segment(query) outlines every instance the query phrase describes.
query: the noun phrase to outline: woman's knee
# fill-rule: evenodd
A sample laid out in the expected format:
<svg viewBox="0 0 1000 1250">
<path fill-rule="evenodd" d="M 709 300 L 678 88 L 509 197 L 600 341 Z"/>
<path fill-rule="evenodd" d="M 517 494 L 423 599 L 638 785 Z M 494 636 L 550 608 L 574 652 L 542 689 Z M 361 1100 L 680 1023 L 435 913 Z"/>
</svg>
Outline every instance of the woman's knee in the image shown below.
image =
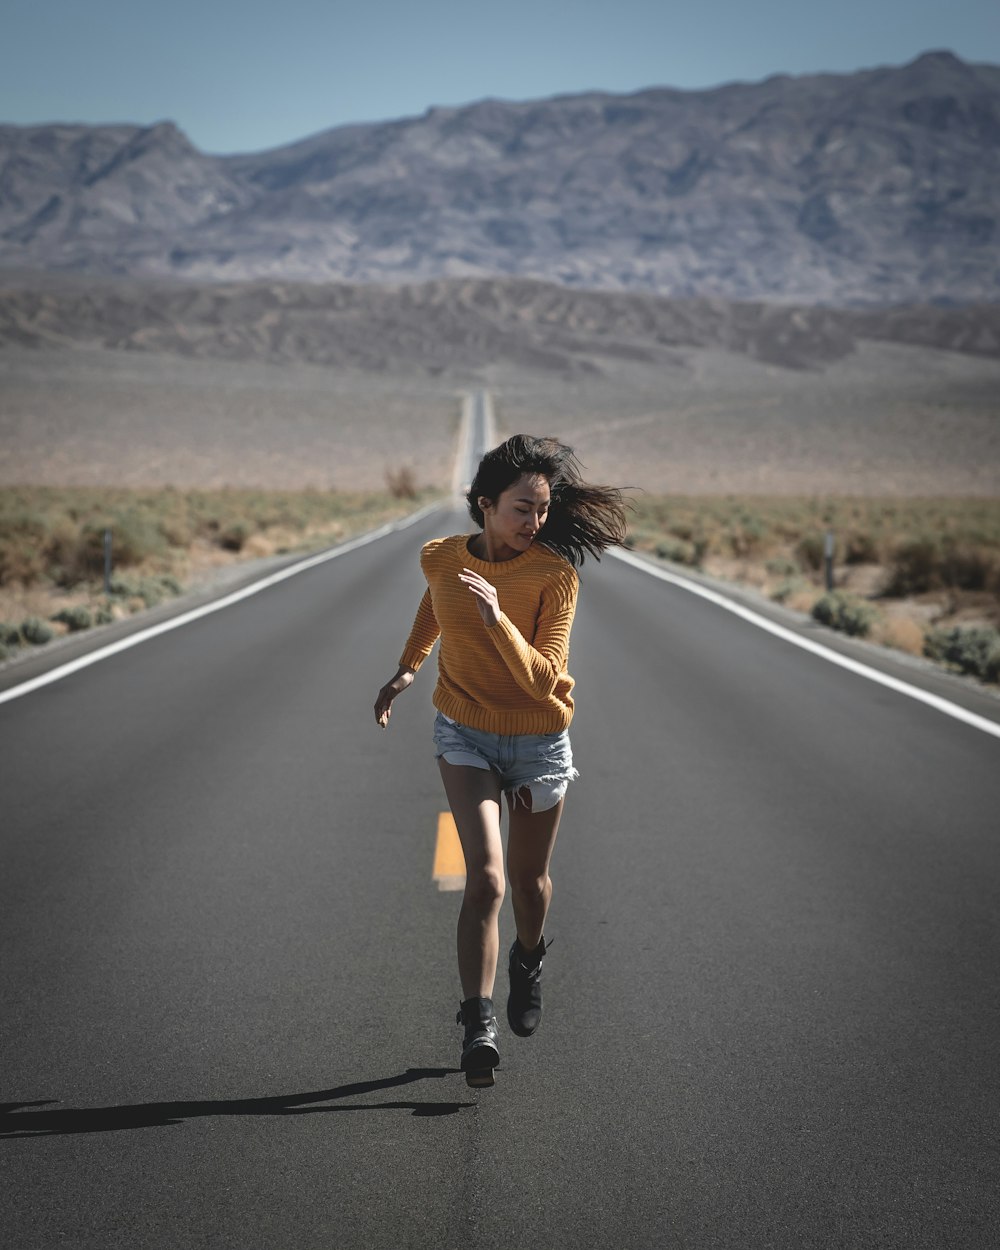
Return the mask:
<svg viewBox="0 0 1000 1250">
<path fill-rule="evenodd" d="M 491 865 L 487 865 L 467 875 L 464 897 L 466 901 L 481 911 L 486 912 L 499 907 L 505 896 L 505 880 L 502 868 Z"/>
<path fill-rule="evenodd" d="M 551 884 L 548 874 L 544 873 L 540 876 L 533 872 L 513 870 L 508 866 L 509 879 L 512 892 L 520 899 L 531 901 L 542 899 L 550 888 Z"/>
</svg>

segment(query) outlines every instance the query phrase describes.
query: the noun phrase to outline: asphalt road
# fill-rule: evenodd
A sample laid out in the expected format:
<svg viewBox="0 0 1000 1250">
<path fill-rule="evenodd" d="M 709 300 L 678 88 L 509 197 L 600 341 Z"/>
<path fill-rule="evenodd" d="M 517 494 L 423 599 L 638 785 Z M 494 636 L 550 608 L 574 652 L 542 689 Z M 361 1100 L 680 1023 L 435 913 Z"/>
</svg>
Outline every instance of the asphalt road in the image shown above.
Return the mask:
<svg viewBox="0 0 1000 1250">
<path fill-rule="evenodd" d="M 554 860 L 544 1025 L 529 1041 L 506 1035 L 495 1089 L 471 1092 L 460 1073 L 453 933 L 460 895 L 438 892 L 431 878 L 437 815 L 445 807 L 430 744 L 433 659 L 379 732 L 370 705 L 395 665 L 423 586 L 416 557 L 422 540 L 466 527 L 460 517 L 439 514 L 0 707 L 0 986 L 2 990 L 0 1243 L 5 1247 L 539 1247 L 995 1247 L 1000 1239 L 998 940 L 1000 741 L 806 653 L 685 592 L 611 559 L 584 568 L 570 667 L 579 684 L 573 742 L 581 778 L 571 789 Z"/>
</svg>

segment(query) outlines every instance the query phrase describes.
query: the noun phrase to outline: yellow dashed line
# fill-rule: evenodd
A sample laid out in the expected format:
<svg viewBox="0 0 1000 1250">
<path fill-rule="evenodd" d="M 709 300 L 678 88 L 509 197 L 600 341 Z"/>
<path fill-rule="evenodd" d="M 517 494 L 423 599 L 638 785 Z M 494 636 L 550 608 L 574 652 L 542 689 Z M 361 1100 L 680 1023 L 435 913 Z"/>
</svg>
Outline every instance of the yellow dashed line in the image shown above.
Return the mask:
<svg viewBox="0 0 1000 1250">
<path fill-rule="evenodd" d="M 465 888 L 466 873 L 464 857 L 454 819 L 450 812 L 441 812 L 438 817 L 437 837 L 433 871 L 433 878 L 440 890 L 461 890 Z"/>
</svg>

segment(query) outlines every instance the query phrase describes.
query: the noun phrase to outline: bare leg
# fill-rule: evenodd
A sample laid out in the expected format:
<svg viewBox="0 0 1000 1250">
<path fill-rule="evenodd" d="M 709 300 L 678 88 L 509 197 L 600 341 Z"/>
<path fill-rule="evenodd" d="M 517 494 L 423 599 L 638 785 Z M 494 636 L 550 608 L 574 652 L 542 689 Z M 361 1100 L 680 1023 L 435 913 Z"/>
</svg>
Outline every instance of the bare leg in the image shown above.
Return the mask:
<svg viewBox="0 0 1000 1250">
<path fill-rule="evenodd" d="M 519 792 L 518 803 L 509 802 L 510 817 L 507 862 L 507 867 L 518 938 L 523 951 L 535 950 L 541 938 L 545 920 L 552 896 L 552 883 L 548 870 L 564 804 L 564 799 L 550 809 L 535 813 L 525 806 L 521 799 L 526 798 L 530 805 L 530 793 L 526 788 Z"/>
<path fill-rule="evenodd" d="M 505 889 L 500 821 L 500 784 L 496 774 L 489 770 L 449 764 L 441 758 L 439 765 L 450 807 L 455 820 L 466 863 L 466 886 L 458 922 L 457 938 L 459 973 L 464 997 L 492 997 L 499 950 L 498 916 Z"/>
</svg>

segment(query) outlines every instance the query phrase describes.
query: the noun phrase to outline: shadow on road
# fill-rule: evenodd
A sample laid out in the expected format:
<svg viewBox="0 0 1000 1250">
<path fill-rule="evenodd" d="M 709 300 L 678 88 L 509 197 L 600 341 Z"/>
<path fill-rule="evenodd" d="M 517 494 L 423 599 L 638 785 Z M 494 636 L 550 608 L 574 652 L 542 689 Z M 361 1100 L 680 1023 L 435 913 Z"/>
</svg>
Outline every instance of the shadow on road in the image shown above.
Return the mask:
<svg viewBox="0 0 1000 1250">
<path fill-rule="evenodd" d="M 54 1100 L 0 1104 L 0 1138 L 8 1139 L 116 1131 L 175 1125 L 192 1118 L 214 1116 L 252 1116 L 313 1114 L 326 1112 L 408 1110 L 415 1116 L 437 1116 L 457 1114 L 461 1109 L 476 1106 L 475 1102 L 435 1102 L 401 1101 L 366 1103 L 343 1103 L 333 1106 L 306 1105 L 353 1097 L 410 1084 L 428 1079 L 445 1077 L 460 1071 L 452 1068 L 411 1068 L 399 1075 L 311 1092 L 249 1099 L 163 1102 L 95 1108 L 32 1109 L 52 1106 Z"/>
</svg>

